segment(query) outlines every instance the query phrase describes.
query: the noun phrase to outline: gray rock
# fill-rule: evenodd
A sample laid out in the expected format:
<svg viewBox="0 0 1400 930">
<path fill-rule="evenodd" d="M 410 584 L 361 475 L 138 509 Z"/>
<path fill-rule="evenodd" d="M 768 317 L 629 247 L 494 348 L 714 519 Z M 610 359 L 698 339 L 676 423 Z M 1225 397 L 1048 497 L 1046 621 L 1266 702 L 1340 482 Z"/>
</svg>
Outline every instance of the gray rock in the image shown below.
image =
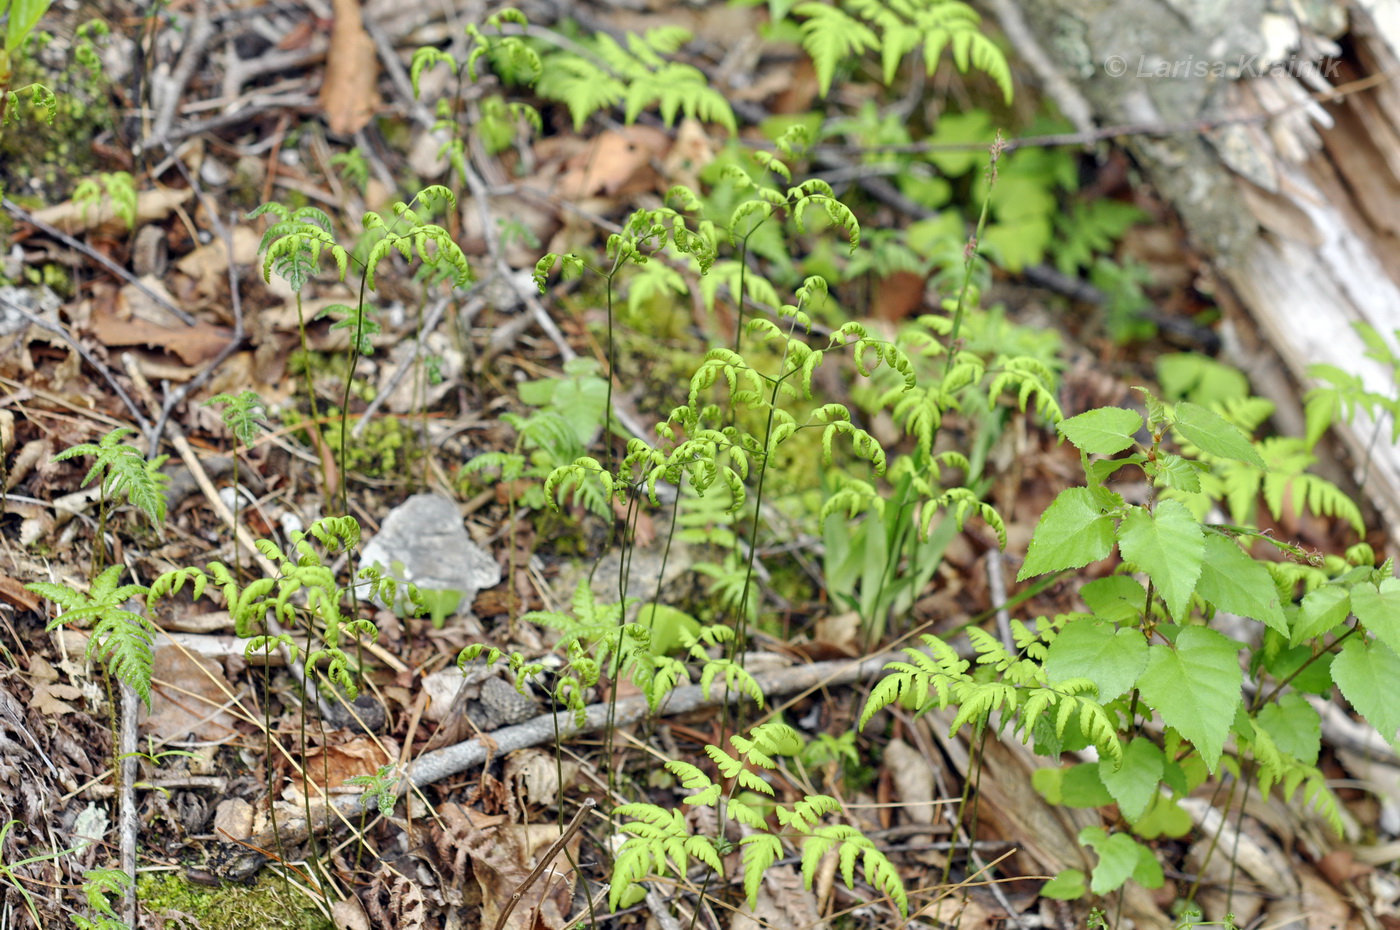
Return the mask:
<svg viewBox="0 0 1400 930">
<path fill-rule="evenodd" d="M 440 495 L 426 493 L 413 496 L 392 511 L 384 521 L 381 530 L 363 549 L 361 559 L 362 566 L 380 565 L 381 571 L 400 581 L 414 583 L 424 591 L 460 591 L 461 597 L 455 613 L 466 615 L 479 590 L 499 584 L 502 577 L 499 565 L 491 555 L 469 538 L 455 502 Z M 401 597 L 396 609 L 404 609 L 406 598 Z"/>
</svg>

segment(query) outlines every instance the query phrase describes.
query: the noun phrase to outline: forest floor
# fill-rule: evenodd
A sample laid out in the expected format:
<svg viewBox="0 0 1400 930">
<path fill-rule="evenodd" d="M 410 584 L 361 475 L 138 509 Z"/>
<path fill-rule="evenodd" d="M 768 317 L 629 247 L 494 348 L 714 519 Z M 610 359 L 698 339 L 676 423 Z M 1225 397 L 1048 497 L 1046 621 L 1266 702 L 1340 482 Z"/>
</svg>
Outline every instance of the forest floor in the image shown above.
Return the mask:
<svg viewBox="0 0 1400 930">
<path fill-rule="evenodd" d="M 1006 521 L 1007 549 L 976 519 L 922 563 L 893 561 L 859 525 L 816 521 L 811 499 L 828 490 L 812 444 L 793 456 L 755 520 L 700 507 L 677 533 L 669 510 L 573 497 L 552 508 L 542 479 L 564 447 L 607 460 L 668 416 L 707 349 L 732 344 L 738 315 L 730 295 L 638 276 L 612 297 L 596 275 L 535 289 L 530 273 L 545 251 L 599 256 L 625 219 L 724 155 L 726 131 L 694 120 L 572 123 L 562 105 L 540 100 L 546 130 L 487 151 L 485 131 L 470 134 L 471 189 L 440 220 L 465 252 L 477 282 L 454 290 L 396 259 L 378 276 L 372 353 L 351 355 L 351 331 L 317 314 L 362 297 L 324 262 L 300 293 L 264 271 L 260 243 L 272 220 L 246 215 L 268 201 L 325 210 L 350 249 L 364 216 L 415 194 L 399 179 L 452 183 L 427 107 L 404 88 L 414 48 L 453 42 L 481 12 L 418 2 L 368 3 L 357 29 L 345 3 L 223 7 L 175 1 L 153 15 L 109 11 L 102 84 L 56 78 L 61 93 L 95 95 L 88 112 L 4 130 L 6 288 L 0 288 L 0 438 L 5 492 L 0 541 L 0 927 L 65 926 L 92 910 L 81 891 L 88 869 L 115 865 L 123 828 L 136 834 L 141 927 L 566 928 L 580 925 L 732 928 L 906 925 L 890 899 L 859 880 L 849 888 L 831 856 L 807 884 L 796 856 L 770 865 L 750 907 L 733 853 L 726 882 L 671 875 L 613 914 L 607 908 L 620 802 L 643 800 L 678 810 L 686 793 L 662 760 L 709 766 L 704 749 L 764 719 L 784 719 L 822 747 L 772 774 L 780 801 L 827 793 L 900 871 L 915 926 L 1075 928 L 1090 919 L 1087 906 L 1042 897 L 1042 884 L 1064 869 L 1094 866 L 1077 833 L 1118 819 L 1112 804 L 1051 805 L 1036 788 L 1037 761 L 1018 738 L 947 731 L 952 714 L 888 708 L 859 729 L 860 711 L 886 660 L 920 633 L 948 634 L 1077 609 L 1074 586 L 1014 581 L 1037 517 L 1078 476 L 1079 458 L 1044 422 L 1005 406 L 992 427 L 971 413 L 944 432 L 979 441 L 986 496 Z M 86 659 L 82 630 L 45 631 L 55 612 L 27 583 L 87 586 L 107 564 L 141 585 L 174 568 L 220 562 L 252 577 L 280 560 L 235 538 L 229 521 L 291 553 L 293 532 L 329 515 L 353 515 L 368 542 L 412 496 L 429 491 L 450 503 L 445 526 L 411 514 L 383 551 L 407 564 L 443 548 L 471 552 L 466 597 L 416 616 L 346 595 L 343 606 L 377 630 L 349 647 L 363 697 L 346 712 L 323 677 L 319 708 L 282 653 L 246 657 L 227 607 L 182 591 L 159 604 L 150 707 L 141 711 L 134 824 L 119 817 L 113 763 L 120 684 Z M 1102 900 L 1108 926 L 1172 926 L 1174 905 L 1192 893 L 1210 918 L 1257 926 L 1400 926 L 1400 885 L 1390 871 L 1397 761 L 1337 743 L 1347 720 L 1324 731 L 1322 765 L 1345 803 L 1348 835 L 1333 837 L 1304 808 L 1207 783 L 1186 827 L 1153 843 L 1167 882 L 1151 892 L 1132 884 Z M 1079 200 L 1132 203 L 1145 219 L 1111 247 L 1147 272 L 1132 309 L 1114 309 L 1100 289 L 1044 266 L 991 274 L 979 336 L 1035 346 L 1057 362 L 1064 413 L 1133 400 L 1131 385 L 1158 383 L 1161 359 L 1218 349 L 1213 311 L 1179 227 L 1116 150 L 1074 156 Z M 568 660 L 546 615 L 566 616 L 582 578 L 599 605 L 660 592 L 670 625 L 690 631 L 734 612 L 733 584 L 754 566 L 745 668 L 765 687 L 765 706 L 724 702 L 731 689 L 684 684 L 653 714 L 626 675 L 589 686 L 584 726 L 555 711 L 547 684 Z M 761 122 L 819 111 L 857 123 L 876 100 L 858 80 L 823 100 L 816 71 L 795 44 L 758 41 L 763 8 L 666 3 L 633 10 L 602 4 L 525 4 L 532 29 L 549 40 L 585 35 L 681 26 L 695 34 L 681 54 L 730 99 L 749 145 Z M 858 206 L 868 239 L 936 217 L 893 187 L 852 131 L 805 166 Z M 891 260 L 849 274 L 832 292 L 842 311 L 891 331 L 954 293 L 948 278 Z M 87 477 L 93 458 L 54 456 L 119 428 L 170 477 L 160 524 Z M 386 767 L 418 773 L 415 793 L 383 814 L 356 811 L 357 786 Z M 986 91 L 946 66 L 903 92 L 915 111 Z M 253 390 L 262 399 L 250 437 L 237 441 L 206 399 Z M 456 656 L 479 643 L 545 666 L 529 683 L 478 661 L 459 673 Z M 1278 528 L 1308 549 L 1340 553 L 1346 532 L 1314 519 Z M 1030 136 L 1035 102 L 1028 91 L 994 116 Z M 488 77 L 460 98 L 476 123 L 500 86 Z M 562 440 L 521 437 L 543 411 L 574 430 Z M 136 179 L 132 223 L 117 215 L 126 194 L 102 177 L 123 170 Z M 817 380 L 835 401 L 851 399 L 851 382 L 823 371 Z M 305 827 L 329 796 L 343 816 L 328 829 Z M 452 91 L 442 68 L 424 75 L 424 100 Z M 920 581 L 883 602 L 875 589 L 906 574 Z M 869 551 L 842 561 L 835 548 L 858 537 Z M 80 17 L 65 11 L 50 28 L 69 38 Z M 334 552 L 325 562 L 345 585 L 352 567 Z M 95 201 L 76 194 L 82 179 L 100 179 Z M 895 437 L 887 418 L 870 417 L 871 431 Z M 62 60 L 62 37 L 39 60 Z M 755 267 L 791 260 L 765 251 Z"/>
</svg>

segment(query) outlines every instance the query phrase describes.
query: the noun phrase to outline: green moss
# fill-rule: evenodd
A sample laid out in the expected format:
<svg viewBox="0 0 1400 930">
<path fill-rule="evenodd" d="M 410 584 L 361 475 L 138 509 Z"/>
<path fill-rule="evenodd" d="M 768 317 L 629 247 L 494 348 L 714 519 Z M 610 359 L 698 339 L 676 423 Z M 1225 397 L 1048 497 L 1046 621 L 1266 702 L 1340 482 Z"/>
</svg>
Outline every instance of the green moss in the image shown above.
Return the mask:
<svg viewBox="0 0 1400 930">
<path fill-rule="evenodd" d="M 262 930 L 331 930 L 333 925 L 301 891 L 291 888 L 280 878 L 264 872 L 253 886 L 230 884 L 207 888 L 190 882 L 181 875 L 173 873 L 145 874 L 138 879 L 138 897 L 144 910 L 158 915 L 162 912 L 185 915 L 203 930 L 241 930 L 254 926 Z M 181 926 L 173 917 L 166 926 Z"/>
</svg>

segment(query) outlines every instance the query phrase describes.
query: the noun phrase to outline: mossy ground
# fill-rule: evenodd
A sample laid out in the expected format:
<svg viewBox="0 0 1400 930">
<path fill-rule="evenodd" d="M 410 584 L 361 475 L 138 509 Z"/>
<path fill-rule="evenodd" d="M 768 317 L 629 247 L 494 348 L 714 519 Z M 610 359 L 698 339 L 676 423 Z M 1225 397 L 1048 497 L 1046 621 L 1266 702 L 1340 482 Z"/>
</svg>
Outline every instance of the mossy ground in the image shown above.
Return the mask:
<svg viewBox="0 0 1400 930">
<path fill-rule="evenodd" d="M 333 923 L 301 890 L 291 887 L 279 877 L 264 872 L 254 885 L 227 884 L 216 887 L 204 887 L 190 882 L 181 875 L 168 873 L 142 875 L 138 882 L 138 896 L 142 910 L 156 915 L 169 914 L 169 925 L 189 927 L 190 921 L 201 930 L 243 930 L 254 927 L 264 930 L 331 930 Z"/>
</svg>

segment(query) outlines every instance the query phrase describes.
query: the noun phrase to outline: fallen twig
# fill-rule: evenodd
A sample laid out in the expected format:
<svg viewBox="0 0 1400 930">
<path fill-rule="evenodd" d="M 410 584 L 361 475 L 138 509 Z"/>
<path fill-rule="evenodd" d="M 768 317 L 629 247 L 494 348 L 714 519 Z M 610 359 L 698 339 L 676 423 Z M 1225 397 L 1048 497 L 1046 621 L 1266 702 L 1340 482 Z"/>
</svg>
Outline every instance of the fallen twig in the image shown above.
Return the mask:
<svg viewBox="0 0 1400 930">
<path fill-rule="evenodd" d="M 610 722 L 619 727 L 641 720 L 650 713 L 645 696 L 620 699 L 614 707 L 606 702 L 588 706 L 580 723 L 572 712 L 547 713 L 517 725 L 501 728 L 481 738 L 474 738 L 424 754 L 409 766 L 399 790 L 430 785 L 485 762 L 489 756 L 500 756 L 513 751 L 546 743 L 601 729 Z M 838 686 L 873 678 L 890 662 L 908 658 L 902 653 L 887 653 L 865 659 L 824 662 L 756 674 L 753 679 L 770 699 L 829 686 Z M 708 694 L 697 684 L 677 688 L 666 700 L 660 712 L 669 716 L 740 701 L 744 695 L 716 683 Z M 334 809 L 316 818 L 315 829 L 323 828 L 333 818 L 345 818 L 367 808 L 361 803 L 362 795 L 339 795 L 330 802 Z M 307 819 L 279 822 L 277 832 L 282 843 L 300 843 L 310 834 Z M 269 845 L 277 841 L 270 827 L 249 840 L 256 845 Z"/>
</svg>

